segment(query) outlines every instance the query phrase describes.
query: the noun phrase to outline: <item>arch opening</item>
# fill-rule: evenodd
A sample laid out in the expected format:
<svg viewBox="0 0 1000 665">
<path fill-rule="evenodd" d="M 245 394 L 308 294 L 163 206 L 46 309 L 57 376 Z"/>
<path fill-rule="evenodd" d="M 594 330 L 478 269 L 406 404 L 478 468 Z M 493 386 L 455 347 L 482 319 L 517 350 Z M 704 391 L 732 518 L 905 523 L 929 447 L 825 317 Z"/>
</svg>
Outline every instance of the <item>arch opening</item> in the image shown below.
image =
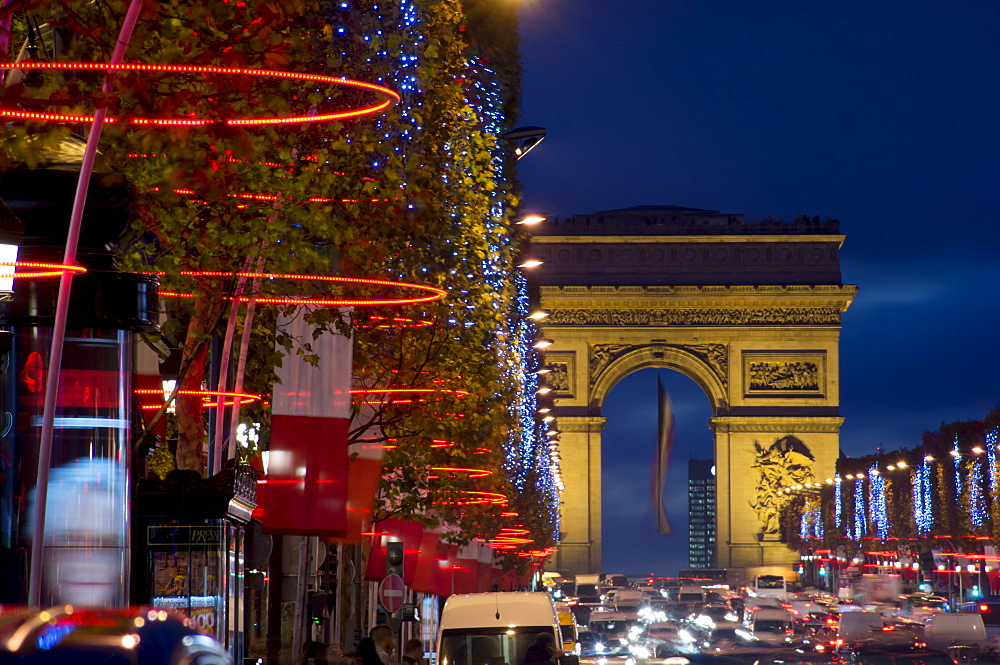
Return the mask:
<svg viewBox="0 0 1000 665">
<path fill-rule="evenodd" d="M 602 565 L 605 571 L 633 575 L 676 575 L 677 571 L 689 567 L 688 459 L 714 460 L 714 437 L 709 425 L 713 412 L 712 404 L 704 389 L 697 381 L 678 370 L 661 365 L 640 368 L 620 378 L 604 396 L 601 414 L 606 420 L 601 444 L 602 524 Z M 672 531 L 670 535 L 660 535 L 653 489 L 658 441 L 658 379 L 668 396 L 674 421 L 674 437 L 662 499 Z M 657 569 L 648 571 L 649 552 L 657 552 Z"/>
</svg>

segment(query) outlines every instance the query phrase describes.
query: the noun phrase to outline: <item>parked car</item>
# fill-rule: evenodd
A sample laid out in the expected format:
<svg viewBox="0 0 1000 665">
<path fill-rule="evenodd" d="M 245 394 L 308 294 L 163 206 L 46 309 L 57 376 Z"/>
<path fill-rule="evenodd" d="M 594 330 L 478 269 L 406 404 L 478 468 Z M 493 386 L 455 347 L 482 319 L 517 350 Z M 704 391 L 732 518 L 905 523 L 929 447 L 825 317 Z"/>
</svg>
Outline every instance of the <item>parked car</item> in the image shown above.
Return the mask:
<svg viewBox="0 0 1000 665">
<path fill-rule="evenodd" d="M 77 609 L 67 605 L 39 611 L 20 606 L 0 606 L 0 661 L 36 665 L 97 665 L 231 665 L 231 657 L 221 643 L 194 630 L 185 618 L 157 608 L 93 608 Z"/>
</svg>

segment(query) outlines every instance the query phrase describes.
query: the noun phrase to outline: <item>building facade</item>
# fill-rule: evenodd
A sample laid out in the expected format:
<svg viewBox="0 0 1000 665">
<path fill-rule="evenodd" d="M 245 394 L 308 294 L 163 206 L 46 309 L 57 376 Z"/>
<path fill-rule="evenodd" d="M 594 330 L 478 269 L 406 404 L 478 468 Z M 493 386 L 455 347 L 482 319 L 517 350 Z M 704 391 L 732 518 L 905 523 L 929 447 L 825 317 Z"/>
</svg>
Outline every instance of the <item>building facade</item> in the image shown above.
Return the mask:
<svg viewBox="0 0 1000 665">
<path fill-rule="evenodd" d="M 715 568 L 716 552 L 715 461 L 690 459 L 688 465 L 688 512 L 689 568 Z"/>
</svg>

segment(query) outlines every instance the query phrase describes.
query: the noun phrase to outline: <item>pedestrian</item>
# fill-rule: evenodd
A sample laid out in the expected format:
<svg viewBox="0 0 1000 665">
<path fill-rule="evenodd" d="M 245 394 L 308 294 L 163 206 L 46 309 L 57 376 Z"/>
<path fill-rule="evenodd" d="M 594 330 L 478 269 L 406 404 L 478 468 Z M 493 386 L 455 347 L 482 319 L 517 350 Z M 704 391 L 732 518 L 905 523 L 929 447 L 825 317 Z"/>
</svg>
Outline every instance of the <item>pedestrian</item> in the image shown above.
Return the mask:
<svg viewBox="0 0 1000 665">
<path fill-rule="evenodd" d="M 396 645 L 396 639 L 393 631 L 388 625 L 382 624 L 373 628 L 370 632 L 370 636 L 374 641 L 378 655 L 383 665 L 395 665 L 394 656 Z"/>
<path fill-rule="evenodd" d="M 353 665 L 354 661 L 345 655 L 342 647 L 338 644 L 333 644 L 327 645 L 325 654 L 328 665 L 343 665 L 349 663 Z"/>
<path fill-rule="evenodd" d="M 326 652 L 326 645 L 321 641 L 308 640 L 301 646 L 299 665 L 327 665 Z"/>
<path fill-rule="evenodd" d="M 359 662 L 360 665 L 383 665 L 378 653 L 375 642 L 372 637 L 363 637 L 358 643 L 355 653 L 355 657 Z"/>
<path fill-rule="evenodd" d="M 406 642 L 403 655 L 401 661 L 401 665 L 422 665 L 423 659 L 423 644 L 420 639 L 412 638 Z"/>
<path fill-rule="evenodd" d="M 562 656 L 562 653 L 554 647 L 554 638 L 552 633 L 546 632 L 542 632 L 537 635 L 535 641 L 526 651 L 523 661 L 523 665 L 556 665 L 558 658 Z"/>
</svg>

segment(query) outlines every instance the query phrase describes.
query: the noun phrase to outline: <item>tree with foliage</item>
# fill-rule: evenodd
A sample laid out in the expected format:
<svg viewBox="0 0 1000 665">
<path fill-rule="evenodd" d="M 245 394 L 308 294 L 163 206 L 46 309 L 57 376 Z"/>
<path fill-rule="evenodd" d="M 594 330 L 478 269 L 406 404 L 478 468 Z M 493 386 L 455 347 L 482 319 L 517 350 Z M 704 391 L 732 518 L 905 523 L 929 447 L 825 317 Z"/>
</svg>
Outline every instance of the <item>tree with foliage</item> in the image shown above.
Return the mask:
<svg viewBox="0 0 1000 665">
<path fill-rule="evenodd" d="M 347 312 L 318 308 L 310 315 L 318 330 L 353 335 L 358 386 L 391 389 L 445 385 L 470 393 L 453 406 L 464 418 L 442 419 L 429 403 L 388 399 L 381 409 L 356 409 L 351 428 L 353 445 L 370 436 L 395 443 L 388 450 L 377 514 L 470 521 L 469 512 L 434 507 L 433 492 L 462 485 L 461 477 L 426 478 L 423 470 L 473 461 L 492 471 L 490 488 L 513 492 L 502 470 L 511 439 L 522 436 L 510 408 L 521 385 L 503 375 L 514 348 L 507 334 L 515 294 L 510 286 L 517 241 L 506 216 L 517 204 L 505 170 L 512 169 L 482 103 L 484 67 L 495 67 L 507 77 L 492 112 L 516 112 L 516 31 L 495 30 L 517 20 L 509 8 L 498 23 L 498 9 L 448 0 L 391 3 L 246 0 L 211 3 L 176 0 L 145 5 L 127 53 L 149 63 L 278 69 L 332 74 L 382 83 L 401 91 L 404 102 L 376 119 L 241 127 L 226 125 L 226 119 L 297 115 L 368 105 L 372 94 L 341 86 L 266 77 L 169 72 L 112 74 L 113 94 L 98 91 L 104 72 L 36 72 L 3 89 L 3 103 L 85 114 L 102 105 L 118 120 L 104 131 L 100 169 L 124 174 L 133 192 L 134 224 L 118 245 L 123 269 L 160 272 L 163 292 L 191 295 L 168 299 L 168 318 L 154 344 L 165 357 L 177 358 L 178 390 L 203 388 L 208 373 L 210 340 L 223 334 L 229 316 L 245 323 L 246 315 L 231 307 L 241 273 L 379 276 L 436 285 L 450 292 L 447 300 L 412 311 Z M 41 59 L 107 61 L 126 3 L 40 0 L 12 5 L 14 43 L 34 43 Z M 279 307 L 259 307 L 253 323 L 244 390 L 270 395 L 276 364 L 288 353 L 312 354 L 309 340 L 294 340 L 275 326 Z M 6 125 L 1 136 L 3 167 L 29 167 L 81 140 L 81 126 L 30 121 Z M 203 472 L 207 417 L 201 397 L 177 396 L 176 466 Z M 359 296 L 359 292 L 311 281 L 257 280 L 261 296 Z M 184 117 L 194 115 L 212 121 L 200 127 L 153 127 L 129 121 L 146 117 Z M 498 528 L 495 512 L 484 511 L 459 537 L 488 536 Z M 261 424 L 266 447 L 267 402 L 244 406 L 244 422 Z M 538 542 L 552 542 L 551 527 L 546 518 L 537 520 Z M 379 321 L 418 320 L 430 325 L 392 327 Z M 446 452 L 426 444 L 436 440 L 457 442 Z"/>
</svg>

